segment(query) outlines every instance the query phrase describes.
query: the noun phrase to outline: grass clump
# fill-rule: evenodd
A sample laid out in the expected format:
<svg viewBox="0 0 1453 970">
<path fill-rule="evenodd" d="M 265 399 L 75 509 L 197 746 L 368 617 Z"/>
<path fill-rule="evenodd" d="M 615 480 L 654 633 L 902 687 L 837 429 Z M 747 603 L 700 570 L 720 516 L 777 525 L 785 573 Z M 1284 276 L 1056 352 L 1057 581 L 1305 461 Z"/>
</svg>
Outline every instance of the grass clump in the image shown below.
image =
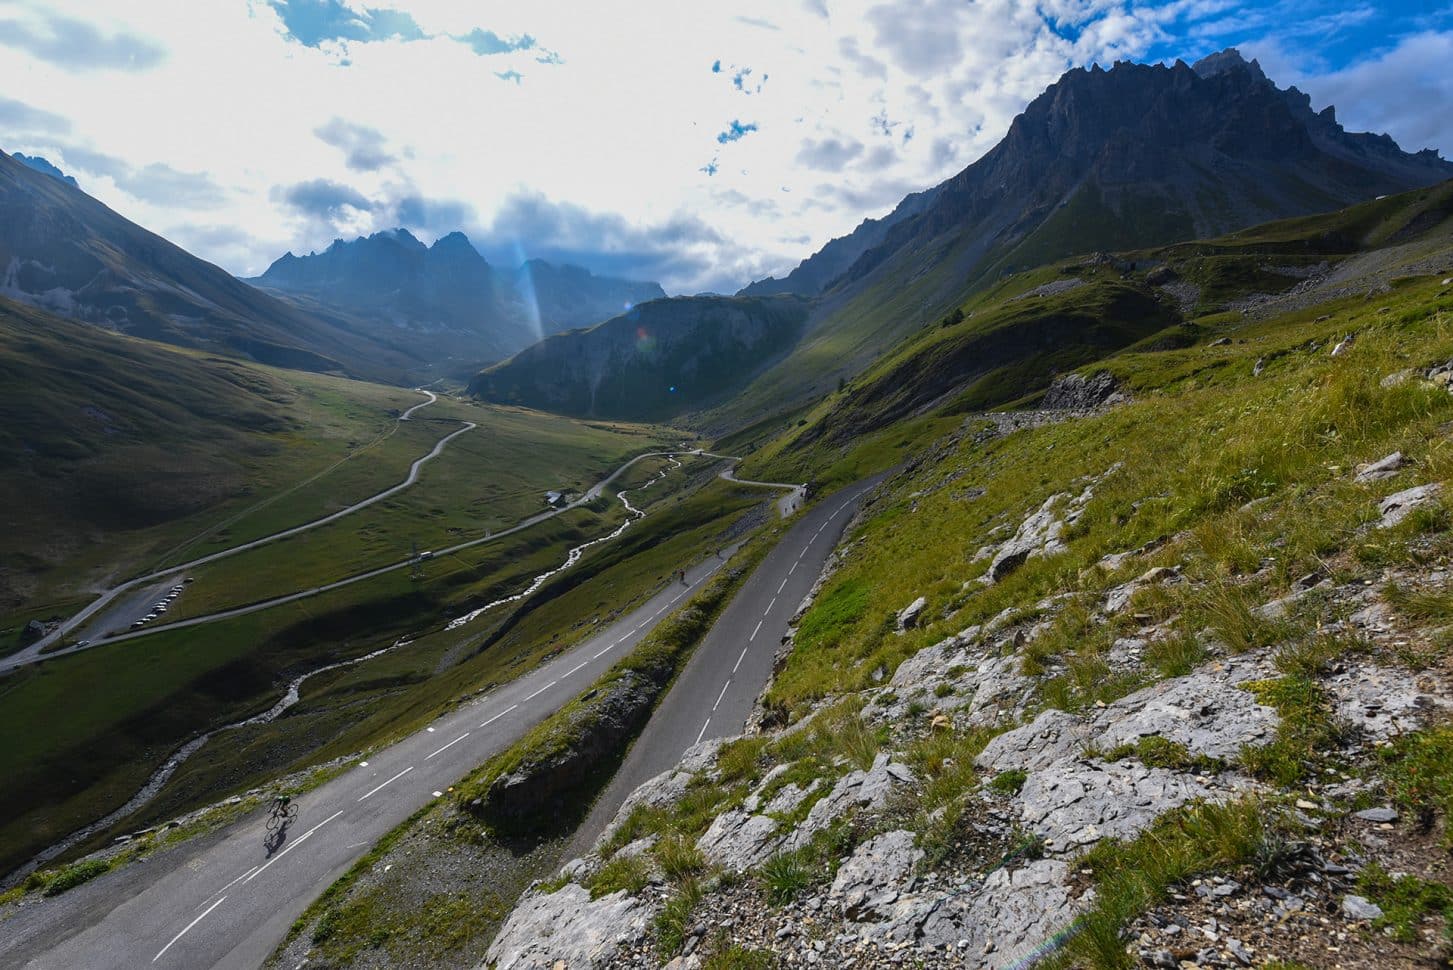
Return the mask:
<svg viewBox="0 0 1453 970">
<path fill-rule="evenodd" d="M 1391 797 L 1398 806 L 1416 818 L 1425 830 L 1431 828 L 1437 816 L 1447 819 L 1453 811 L 1453 725 L 1444 724 L 1427 730 L 1411 733 L 1396 740 L 1391 747 L 1383 751 L 1383 776 Z M 1453 834 L 1444 833 L 1445 846 L 1453 851 Z"/>
<path fill-rule="evenodd" d="M 817 874 L 803 850 L 777 854 L 760 867 L 759 873 L 768 901 L 776 905 L 784 905 L 794 901 L 817 881 Z"/>
<path fill-rule="evenodd" d="M 1252 800 L 1222 805 L 1200 803 L 1170 812 L 1133 840 L 1104 839 L 1080 859 L 1081 867 L 1090 869 L 1096 885 L 1095 906 L 1080 920 L 1080 931 L 1068 945 L 1069 962 L 1102 970 L 1126 970 L 1135 964 L 1121 937 L 1121 929 L 1138 914 L 1164 900 L 1170 889 L 1206 872 L 1238 868 L 1254 860 L 1268 840 L 1270 825 L 1261 806 Z"/>
<path fill-rule="evenodd" d="M 1377 863 L 1371 863 L 1363 869 L 1358 878 L 1358 890 L 1382 908 L 1383 916 L 1375 921 L 1375 926 L 1386 930 L 1395 940 L 1405 943 L 1418 942 L 1420 925 L 1432 916 L 1443 919 L 1445 937 L 1453 942 L 1453 887 L 1408 875 L 1394 877 Z"/>
<path fill-rule="evenodd" d="M 1001 772 L 988 782 L 989 788 L 998 793 L 1008 796 L 1017 795 L 1029 777 L 1025 770 L 1015 768 Z"/>
<path fill-rule="evenodd" d="M 1226 764 L 1219 759 L 1203 755 L 1192 755 L 1184 745 L 1157 735 L 1140 737 L 1135 743 L 1123 744 L 1105 753 L 1104 760 L 1113 762 L 1133 756 L 1148 767 L 1191 772 L 1204 775 L 1217 774 L 1225 770 Z"/>
<path fill-rule="evenodd" d="M 689 879 L 678 886 L 657 915 L 654 922 L 655 935 L 662 953 L 669 954 L 679 951 L 685 941 L 692 914 L 704 895 L 704 890 L 699 880 Z"/>
<path fill-rule="evenodd" d="M 729 945 L 712 953 L 703 961 L 702 970 L 775 970 L 780 965 L 777 957 L 772 952 L 736 945 Z"/>
<path fill-rule="evenodd" d="M 640 892 L 649 883 L 650 875 L 648 867 L 644 859 L 638 855 L 615 855 L 588 879 L 585 885 L 594 899 L 623 890 L 632 895 Z"/>
<path fill-rule="evenodd" d="M 1253 691 L 1259 702 L 1277 710 L 1280 719 L 1276 736 L 1268 745 L 1260 747 L 1243 747 L 1239 756 L 1240 763 L 1253 775 L 1286 788 L 1294 787 L 1326 765 L 1330 753 L 1341 747 L 1345 737 L 1345 727 L 1334 720 L 1322 688 L 1311 677 L 1298 673 L 1279 678 L 1242 684 L 1243 688 Z"/>
<path fill-rule="evenodd" d="M 111 869 L 111 860 L 99 859 L 92 859 L 78 862 L 59 871 L 49 880 L 44 889 L 44 896 L 56 896 L 104 874 Z"/>
</svg>

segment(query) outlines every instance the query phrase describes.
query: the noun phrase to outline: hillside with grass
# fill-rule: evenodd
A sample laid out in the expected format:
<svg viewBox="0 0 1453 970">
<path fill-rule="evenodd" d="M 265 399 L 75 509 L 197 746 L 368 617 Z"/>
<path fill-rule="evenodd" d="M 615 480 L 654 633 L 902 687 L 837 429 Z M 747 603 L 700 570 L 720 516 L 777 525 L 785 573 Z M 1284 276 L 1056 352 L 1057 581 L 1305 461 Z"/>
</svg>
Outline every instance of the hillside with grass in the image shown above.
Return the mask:
<svg viewBox="0 0 1453 970">
<path fill-rule="evenodd" d="M 631 420 L 664 420 L 722 399 L 740 385 L 743 376 L 757 372 L 797 342 L 808 313 L 808 302 L 796 296 L 700 297 L 651 301 L 592 328 L 553 335 L 479 374 L 469 386 L 472 393 L 491 402 L 520 405 L 574 415 Z"/>
<path fill-rule="evenodd" d="M 604 966 L 776 967 L 796 964 L 935 967 L 1424 966 L 1447 958 L 1453 915 L 1453 679 L 1448 430 L 1453 414 L 1453 227 L 1446 185 L 1310 219 L 1277 223 L 1218 239 L 1114 256 L 1107 265 L 1062 264 L 1010 279 L 951 322 L 909 339 L 876 368 L 776 435 L 762 427 L 738 440 L 761 445 L 744 472 L 805 471 L 826 484 L 909 459 L 869 498 L 797 621 L 746 735 L 693 748 L 681 765 L 638 790 L 590 852 L 528 892 L 494 939 L 486 964 L 506 970 L 540 959 Z M 1093 363 L 1042 359 L 989 395 L 968 347 L 1078 311 L 1117 340 L 1079 343 Z M 1077 307 L 1042 287 L 1070 279 L 1087 299 Z"/>
<path fill-rule="evenodd" d="M 401 339 L 381 331 L 366 333 L 345 314 L 324 310 L 309 312 L 247 284 L 118 214 L 71 183 L 37 170 L 0 151 L 0 265 L 5 266 L 0 296 L 109 330 L 279 366 L 324 373 L 343 373 L 375 380 L 403 382 L 408 374 L 426 372 L 426 363 Z"/>
<path fill-rule="evenodd" d="M 397 447 L 425 450 L 423 434 L 386 442 L 402 410 L 423 400 L 417 392 L 279 370 L 121 336 L 0 298 L 0 457 L 8 471 L 0 480 L 4 538 L 0 542 L 0 611 L 7 615 L 60 605 L 83 595 L 106 575 L 128 574 L 230 514 L 266 500 L 370 444 L 379 459 Z M 385 462 L 362 479 L 393 473 L 403 465 Z"/>
<path fill-rule="evenodd" d="M 1405 152 L 1387 137 L 1345 131 L 1330 108 L 1315 114 L 1305 93 L 1276 85 L 1257 65 L 1230 49 L 1191 65 L 1115 64 L 1111 69 L 1070 70 L 1028 105 L 995 148 L 943 184 L 909 199 L 882 221 L 865 223 L 860 254 L 828 284 L 808 286 L 814 265 L 830 256 L 829 249 L 802 264 L 803 289 L 817 297 L 802 343 L 703 419 L 714 429 L 729 430 L 809 404 L 874 363 L 902 340 L 1010 276 L 1073 256 L 1139 249 L 1230 232 L 1275 219 L 1329 212 L 1351 204 L 1453 178 L 1453 166 L 1431 150 Z M 834 253 L 854 248 L 849 237 L 829 244 Z"/>
</svg>

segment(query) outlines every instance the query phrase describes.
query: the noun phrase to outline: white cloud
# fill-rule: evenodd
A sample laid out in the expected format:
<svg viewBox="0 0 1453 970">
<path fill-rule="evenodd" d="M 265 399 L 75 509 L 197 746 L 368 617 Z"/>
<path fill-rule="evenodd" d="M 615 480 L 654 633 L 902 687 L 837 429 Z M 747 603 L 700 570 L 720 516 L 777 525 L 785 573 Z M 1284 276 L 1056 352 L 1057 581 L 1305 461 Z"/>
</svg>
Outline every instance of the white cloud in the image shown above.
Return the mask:
<svg viewBox="0 0 1453 970">
<path fill-rule="evenodd" d="M 825 0 L 788 4 L 773 0 L 709 6 L 672 0 L 584 3 L 573 0 L 346 0 L 351 10 L 405 9 L 423 37 L 303 45 L 289 37 L 274 7 L 260 0 L 157 0 L 114 7 L 125 16 L 100 16 L 90 0 L 31 0 L 5 17 L 26 23 L 27 37 L 53 37 L 58 23 L 85 22 L 97 42 L 155 54 L 122 70 L 88 73 L 38 51 L 7 48 L 0 64 L 1 116 L 18 120 L 1 148 L 46 154 L 109 205 L 241 275 L 257 274 L 282 251 L 322 248 L 334 237 L 416 220 L 422 238 L 461 226 L 500 259 L 520 243 L 525 255 L 573 256 L 602 269 L 657 278 L 670 290 L 733 289 L 754 276 L 783 272 L 821 243 L 890 208 L 903 192 L 940 182 L 995 144 L 1022 106 L 1069 66 L 1142 56 L 1188 22 L 1225 16 L 1230 0 L 1188 0 L 1142 8 L 1123 0 Z M 183 182 L 136 178 L 154 164 L 207 179 L 209 209 L 156 189 Z M 1316 98 L 1368 80 L 1348 74 L 1311 90 Z M 734 140 L 717 141 L 734 121 L 757 128 Z M 753 85 L 734 86 L 739 67 L 751 66 Z M 101 156 L 120 161 L 110 172 L 85 162 Z"/>
</svg>

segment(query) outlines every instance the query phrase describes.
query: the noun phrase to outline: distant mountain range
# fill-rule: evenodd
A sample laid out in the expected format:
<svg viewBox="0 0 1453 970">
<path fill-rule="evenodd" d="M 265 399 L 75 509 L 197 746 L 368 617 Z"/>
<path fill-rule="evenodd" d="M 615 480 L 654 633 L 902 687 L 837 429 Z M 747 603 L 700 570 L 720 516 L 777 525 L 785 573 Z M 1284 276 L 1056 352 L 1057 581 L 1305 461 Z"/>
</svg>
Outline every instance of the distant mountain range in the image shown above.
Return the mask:
<svg viewBox="0 0 1453 970">
<path fill-rule="evenodd" d="M 451 232 L 427 246 L 401 227 L 348 241 L 337 240 L 323 252 L 300 256 L 289 253 L 275 261 L 263 275 L 247 281 L 276 293 L 299 297 L 370 322 L 406 339 L 425 356 L 435 361 L 452 360 L 476 363 L 501 359 L 552 333 L 599 322 L 641 303 L 666 296 L 659 284 L 593 276 L 587 269 L 532 260 L 510 271 L 491 267 L 462 232 Z"/>
<path fill-rule="evenodd" d="M 367 333 L 345 316 L 328 312 L 308 312 L 247 284 L 131 222 L 83 192 L 50 165 L 31 158 L 26 163 L 0 151 L 0 296 L 127 334 L 236 355 L 279 366 L 346 373 L 395 383 L 426 371 L 428 366 L 403 340 Z"/>
</svg>

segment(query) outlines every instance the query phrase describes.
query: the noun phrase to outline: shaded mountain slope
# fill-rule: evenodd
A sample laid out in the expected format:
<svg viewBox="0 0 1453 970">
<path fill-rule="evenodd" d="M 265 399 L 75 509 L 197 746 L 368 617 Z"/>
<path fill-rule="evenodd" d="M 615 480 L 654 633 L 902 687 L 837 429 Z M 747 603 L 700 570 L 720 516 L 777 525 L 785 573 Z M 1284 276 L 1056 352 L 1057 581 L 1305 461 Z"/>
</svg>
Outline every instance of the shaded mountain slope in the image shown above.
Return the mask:
<svg viewBox="0 0 1453 970">
<path fill-rule="evenodd" d="M 448 233 L 427 247 L 403 227 L 348 241 L 338 239 L 324 252 L 298 256 L 288 253 L 276 260 L 263 275 L 249 281 L 272 291 L 349 314 L 386 339 L 404 339 L 422 355 L 449 370 L 469 374 L 481 364 L 501 359 L 551 333 L 601 322 L 637 303 L 665 296 L 658 284 L 599 277 L 582 268 L 532 260 L 511 271 L 492 267 L 461 232 Z"/>
<path fill-rule="evenodd" d="M 591 329 L 572 331 L 547 338 L 481 374 L 471 383 L 471 392 L 490 401 L 518 404 L 569 414 L 637 420 L 659 420 L 711 402 L 740 385 L 742 375 L 751 373 L 796 343 L 807 316 L 808 302 L 793 295 L 755 298 L 701 297 L 651 301 Z"/>
<path fill-rule="evenodd" d="M 400 343 L 382 341 L 357 333 L 344 316 L 306 313 L 251 286 L 135 224 L 74 187 L 0 153 L 0 294 L 79 320 L 137 336 L 240 355 L 275 365 L 318 371 L 342 371 L 387 380 L 399 380 L 420 362 Z"/>
</svg>

